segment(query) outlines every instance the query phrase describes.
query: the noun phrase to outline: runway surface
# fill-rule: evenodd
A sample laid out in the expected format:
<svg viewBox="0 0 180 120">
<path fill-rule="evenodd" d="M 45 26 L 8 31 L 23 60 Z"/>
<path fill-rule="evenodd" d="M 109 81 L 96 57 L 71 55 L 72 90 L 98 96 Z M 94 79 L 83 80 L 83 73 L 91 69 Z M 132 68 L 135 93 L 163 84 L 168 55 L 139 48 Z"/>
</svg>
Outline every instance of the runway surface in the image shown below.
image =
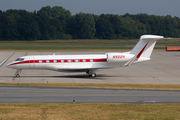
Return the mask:
<svg viewBox="0 0 180 120">
<path fill-rule="evenodd" d="M 120 83 L 141 84 L 180 84 L 180 52 L 153 52 L 152 55 L 151 60 L 149 61 L 133 64 L 129 67 L 125 67 L 110 69 L 101 70 L 97 72 L 97 78 L 93 78 L 89 77 L 86 73 L 66 73 L 53 71 L 43 70 L 22 70 L 20 78 L 15 78 L 14 76 L 17 71 L 18 70 L 7 68 L 6 69 L 5 65 L 13 61 L 19 57 L 26 55 L 51 55 L 55 53 L 58 55 L 62 55 L 67 54 L 69 55 L 74 54 L 103 54 L 106 52 L 15 52 L 15 54 L 4 64 L 0 67 L 0 82 L 3 83 L 58 83 Z M 0 52 L 0 62 L 4 60 L 11 52 Z"/>
<path fill-rule="evenodd" d="M 0 103 L 72 103 L 74 99 L 77 103 L 180 103 L 180 91 L 159 90 L 140 90 L 120 89 L 110 89 L 90 88 L 78 88 L 58 87 L 20 87 L 16 86 L 18 87 L 0 87 Z"/>
</svg>

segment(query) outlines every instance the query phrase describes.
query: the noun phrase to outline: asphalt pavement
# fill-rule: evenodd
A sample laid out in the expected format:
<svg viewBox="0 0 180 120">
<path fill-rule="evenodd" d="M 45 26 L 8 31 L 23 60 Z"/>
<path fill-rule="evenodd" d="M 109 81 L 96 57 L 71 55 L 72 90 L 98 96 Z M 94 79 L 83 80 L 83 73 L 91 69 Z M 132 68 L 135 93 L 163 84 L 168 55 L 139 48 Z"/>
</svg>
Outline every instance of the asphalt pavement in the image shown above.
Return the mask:
<svg viewBox="0 0 180 120">
<path fill-rule="evenodd" d="M 76 103 L 180 103 L 180 91 L 174 90 L 147 90 L 127 89 L 116 89 L 92 88 L 64 87 L 28 87 L 14 86 L 8 87 L 10 86 L 3 86 L 5 87 L 0 87 L 0 103 L 72 103 L 74 99 Z"/>
</svg>

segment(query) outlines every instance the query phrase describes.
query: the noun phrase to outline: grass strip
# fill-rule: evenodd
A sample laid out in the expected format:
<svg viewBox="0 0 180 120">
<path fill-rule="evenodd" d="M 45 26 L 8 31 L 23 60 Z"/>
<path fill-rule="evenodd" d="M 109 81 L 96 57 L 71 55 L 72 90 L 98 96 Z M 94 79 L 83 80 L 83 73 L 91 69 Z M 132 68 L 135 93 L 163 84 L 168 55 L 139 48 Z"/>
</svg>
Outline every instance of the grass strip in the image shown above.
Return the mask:
<svg viewBox="0 0 180 120">
<path fill-rule="evenodd" d="M 180 85 L 178 84 L 113 84 L 105 83 L 107 84 L 99 83 L 19 83 L 19 86 L 41 86 L 58 87 L 82 87 L 99 88 L 104 88 L 121 89 L 147 89 L 164 90 L 180 90 Z M 17 83 L 0 83 L 0 86 L 17 86 Z"/>
<path fill-rule="evenodd" d="M 121 119 L 125 120 L 130 119 L 137 120 L 135 119 L 142 120 L 146 119 L 149 120 L 156 120 L 154 119 L 163 120 L 171 120 L 180 119 L 180 105 L 179 103 L 171 104 L 131 104 L 109 103 L 83 103 L 79 104 L 61 103 L 19 103 L 17 104 L 0 104 L 0 120 L 22 120 L 26 119 L 31 120 L 80 120 L 114 120 Z"/>
<path fill-rule="evenodd" d="M 74 40 L 42 40 L 26 41 L 0 41 L 0 45 L 135 45 L 139 40 L 140 39 L 128 40 L 110 40 L 94 39 L 84 39 L 86 40 L 81 39 L 78 39 Z M 180 45 L 180 38 L 173 38 L 175 39 L 170 39 L 158 40 L 157 44 L 160 45 Z"/>
<path fill-rule="evenodd" d="M 45 51 L 54 50 L 84 50 L 99 49 L 131 49 L 134 47 L 119 47 L 113 46 L 115 47 L 111 46 L 109 47 L 107 46 L 81 46 L 83 47 L 79 46 L 59 46 L 61 47 L 57 46 L 48 46 L 50 47 L 44 46 L 0 46 L 0 50 L 47 50 Z"/>
<path fill-rule="evenodd" d="M 94 39 L 96 40 L 45 40 L 27 41 L 0 41 L 0 50 L 3 51 L 13 50 L 14 51 L 25 51 L 23 50 L 30 51 L 118 51 L 127 51 L 132 49 L 134 47 L 127 47 L 121 46 L 123 47 L 111 46 L 112 45 L 130 45 L 134 46 L 138 41 L 138 39 L 132 40 L 98 40 Z M 176 45 L 180 45 L 180 40 L 179 38 L 177 39 L 169 39 L 159 40 L 157 43 L 157 45 L 167 45 L 171 46 Z M 155 47 L 156 50 L 160 51 L 165 50 L 165 47 Z M 71 45 L 69 46 L 56 46 L 58 45 Z M 47 45 L 53 45 L 51 46 L 45 46 Z M 108 46 L 102 46 L 104 45 L 110 45 Z M 77 45 L 83 45 L 81 46 L 76 46 Z M 101 45 L 100 46 L 96 46 L 97 45 Z M 33 46 L 28 46 L 31 45 Z M 75 46 L 73 46 L 74 44 Z M 94 46 L 92 45 L 96 45 Z M 16 46 L 17 45 L 19 46 Z M 84 45 L 86 46 L 83 46 Z M 88 46 L 89 45 L 91 46 Z"/>
</svg>

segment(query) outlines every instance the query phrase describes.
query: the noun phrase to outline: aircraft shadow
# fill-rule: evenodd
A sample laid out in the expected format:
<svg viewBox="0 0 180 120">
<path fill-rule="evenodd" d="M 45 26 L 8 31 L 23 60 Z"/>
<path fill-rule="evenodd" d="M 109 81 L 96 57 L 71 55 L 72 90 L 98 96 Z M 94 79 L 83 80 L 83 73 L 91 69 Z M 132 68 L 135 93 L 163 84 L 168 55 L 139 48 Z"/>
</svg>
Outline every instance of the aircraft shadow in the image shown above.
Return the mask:
<svg viewBox="0 0 180 120">
<path fill-rule="evenodd" d="M 66 75 L 62 76 L 22 76 L 22 74 L 20 78 L 43 78 L 41 77 L 48 78 L 74 78 L 85 79 L 83 78 L 88 79 L 97 79 L 111 77 L 115 77 L 113 76 L 109 76 L 102 74 L 98 74 L 97 77 L 94 78 L 88 75 L 72 75 L 64 76 Z M 13 78 L 19 79 L 13 76 L 0 76 L 0 78 L 1 78 L 5 77 L 10 78 L 8 77 Z"/>
</svg>

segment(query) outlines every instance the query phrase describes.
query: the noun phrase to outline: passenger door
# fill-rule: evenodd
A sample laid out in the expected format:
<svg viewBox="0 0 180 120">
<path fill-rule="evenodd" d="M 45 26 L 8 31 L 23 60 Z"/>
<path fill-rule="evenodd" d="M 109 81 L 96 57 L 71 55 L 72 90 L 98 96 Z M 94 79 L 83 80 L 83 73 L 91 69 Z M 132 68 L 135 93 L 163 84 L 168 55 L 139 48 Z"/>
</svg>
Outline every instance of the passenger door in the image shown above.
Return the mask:
<svg viewBox="0 0 180 120">
<path fill-rule="evenodd" d="M 30 57 L 29 60 L 29 67 L 30 69 L 35 68 L 35 62 L 34 57 Z"/>
</svg>

